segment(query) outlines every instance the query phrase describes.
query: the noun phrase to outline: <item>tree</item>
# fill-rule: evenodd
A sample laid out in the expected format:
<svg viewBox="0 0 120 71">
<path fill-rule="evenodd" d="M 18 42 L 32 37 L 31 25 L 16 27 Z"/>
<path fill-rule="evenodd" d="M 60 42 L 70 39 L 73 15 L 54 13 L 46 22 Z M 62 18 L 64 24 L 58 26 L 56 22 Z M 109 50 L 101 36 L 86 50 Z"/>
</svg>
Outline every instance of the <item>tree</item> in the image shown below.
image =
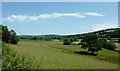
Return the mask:
<svg viewBox="0 0 120 71">
<path fill-rule="evenodd" d="M 2 24 L 2 41 L 6 43 L 17 44 L 17 43 L 19 40 L 19 38 L 16 34 L 14 30 L 9 31 L 7 27 L 8 26 L 3 26 Z"/>
<path fill-rule="evenodd" d="M 2 24 L 2 41 L 8 43 L 9 43 L 10 39 L 10 32 L 8 30 L 7 26 L 3 26 Z"/>
<path fill-rule="evenodd" d="M 17 34 L 14 32 L 16 31 L 12 30 L 10 32 L 10 43 L 13 44 L 17 44 L 18 40 L 19 42 L 19 37 L 15 35 Z"/>
<path fill-rule="evenodd" d="M 86 49 L 87 47 L 89 52 L 90 50 L 93 55 L 93 52 L 99 52 L 97 51 L 102 50 L 101 47 L 102 49 L 102 44 L 100 39 L 99 41 L 98 35 L 92 34 L 86 34 L 88 35 L 84 36 L 82 40 L 81 39 L 82 47 L 80 48 L 85 48 Z"/>
</svg>

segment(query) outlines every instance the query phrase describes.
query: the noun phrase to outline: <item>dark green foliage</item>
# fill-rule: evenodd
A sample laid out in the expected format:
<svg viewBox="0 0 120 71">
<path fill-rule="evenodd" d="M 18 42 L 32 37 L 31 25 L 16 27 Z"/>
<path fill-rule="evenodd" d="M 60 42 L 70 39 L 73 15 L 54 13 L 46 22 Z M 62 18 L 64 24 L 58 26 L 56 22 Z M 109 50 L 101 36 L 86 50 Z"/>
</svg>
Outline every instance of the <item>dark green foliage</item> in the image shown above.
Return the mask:
<svg viewBox="0 0 120 71">
<path fill-rule="evenodd" d="M 82 45 L 81 49 L 82 48 L 86 48 L 84 49 L 88 48 L 88 52 L 89 51 L 93 52 L 91 53 L 95 52 L 99 52 L 97 51 L 101 50 L 102 46 L 101 40 L 99 40 L 98 35 L 92 34 L 88 34 L 84 37 L 83 38 L 81 41 Z"/>
<path fill-rule="evenodd" d="M 37 37 L 33 37 L 33 40 L 37 40 Z"/>
<path fill-rule="evenodd" d="M 3 26 L 2 24 L 2 41 L 8 43 L 9 43 L 10 39 L 10 32 L 8 30 L 7 26 Z"/>
<path fill-rule="evenodd" d="M 97 34 L 102 38 L 118 38 L 120 36 L 119 31 L 120 33 L 120 28 L 110 28 L 112 29 L 100 30 L 102 31 L 97 31 Z M 108 33 L 108 31 L 109 31 L 109 32 Z"/>
<path fill-rule="evenodd" d="M 107 47 L 107 43 L 108 43 L 106 39 L 101 39 L 102 43 L 102 47 L 105 48 Z"/>
<path fill-rule="evenodd" d="M 65 38 L 63 41 L 65 41 L 63 42 L 70 40 Z"/>
<path fill-rule="evenodd" d="M 111 50 L 115 50 L 117 47 L 114 43 L 110 42 L 108 42 L 108 49 Z"/>
<path fill-rule="evenodd" d="M 19 42 L 19 37 L 17 36 L 15 31 L 13 30 L 9 31 L 7 27 L 8 26 L 3 26 L 2 24 L 2 41 L 6 43 L 17 44 L 18 40 Z"/>
<path fill-rule="evenodd" d="M 118 40 L 118 43 L 120 43 L 120 37 Z"/>
<path fill-rule="evenodd" d="M 118 47 L 112 42 L 109 42 L 105 43 L 106 44 L 102 47 L 109 50 L 114 50 Z"/>
<path fill-rule="evenodd" d="M 68 41 L 64 41 L 63 45 L 71 45 L 71 41 L 67 40 Z"/>
<path fill-rule="evenodd" d="M 14 32 L 16 31 L 12 30 L 10 32 L 10 43 L 13 44 L 17 44 L 18 40 L 19 42 L 19 37 L 15 35 L 17 34 Z"/>
<path fill-rule="evenodd" d="M 74 41 L 78 41 L 76 37 L 75 36 Z"/>
<path fill-rule="evenodd" d="M 75 40 L 72 38 L 69 40 L 72 42 Z"/>
<path fill-rule="evenodd" d="M 110 50 L 115 50 L 117 47 L 114 43 L 110 41 L 111 42 L 107 42 L 107 40 L 105 39 L 101 39 L 102 44 L 102 48 L 104 48 Z"/>
<path fill-rule="evenodd" d="M 19 36 L 21 39 L 25 39 L 36 40 L 43 40 L 47 41 L 58 40 L 62 41 L 63 40 L 62 36 L 56 35 L 21 35 Z"/>
</svg>

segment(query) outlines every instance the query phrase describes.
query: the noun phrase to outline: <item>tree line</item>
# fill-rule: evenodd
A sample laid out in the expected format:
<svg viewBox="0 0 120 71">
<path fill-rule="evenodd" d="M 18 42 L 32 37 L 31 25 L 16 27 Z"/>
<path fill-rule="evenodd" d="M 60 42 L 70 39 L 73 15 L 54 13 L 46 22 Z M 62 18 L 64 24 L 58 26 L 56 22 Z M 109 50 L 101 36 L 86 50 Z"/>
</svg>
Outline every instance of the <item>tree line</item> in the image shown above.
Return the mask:
<svg viewBox="0 0 120 71">
<path fill-rule="evenodd" d="M 43 40 L 47 41 L 58 40 L 62 41 L 63 37 L 61 36 L 54 36 L 56 35 L 52 36 L 40 35 L 21 35 L 19 36 L 22 40 L 23 39 L 36 40 Z"/>
<path fill-rule="evenodd" d="M 118 38 L 120 35 L 119 31 L 120 33 L 120 28 L 112 28 L 110 29 L 102 30 L 93 32 L 80 34 L 70 35 L 54 35 L 56 34 L 48 35 L 20 35 L 19 37 L 22 39 L 26 39 L 39 40 L 44 40 L 51 41 L 53 39 L 63 40 L 67 38 L 72 38 L 83 39 L 84 36 L 88 34 L 95 34 L 99 35 L 100 38 L 108 38 L 106 39 L 110 40 L 110 38 Z M 116 42 L 115 39 L 114 41 Z"/>
</svg>

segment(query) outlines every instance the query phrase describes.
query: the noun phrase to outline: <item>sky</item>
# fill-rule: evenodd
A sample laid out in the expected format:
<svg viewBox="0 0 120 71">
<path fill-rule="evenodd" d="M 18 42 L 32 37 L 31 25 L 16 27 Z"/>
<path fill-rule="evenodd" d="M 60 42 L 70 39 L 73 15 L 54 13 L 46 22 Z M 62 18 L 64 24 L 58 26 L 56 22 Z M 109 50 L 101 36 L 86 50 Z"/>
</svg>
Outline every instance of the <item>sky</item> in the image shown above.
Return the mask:
<svg viewBox="0 0 120 71">
<path fill-rule="evenodd" d="M 79 34 L 96 31 L 109 28 L 117 28 L 118 26 L 118 3 L 116 2 L 3 2 L 2 5 L 2 24 L 8 27 L 10 31 L 12 29 L 16 31 L 17 35 L 42 35 L 51 34 L 66 35 Z"/>
</svg>

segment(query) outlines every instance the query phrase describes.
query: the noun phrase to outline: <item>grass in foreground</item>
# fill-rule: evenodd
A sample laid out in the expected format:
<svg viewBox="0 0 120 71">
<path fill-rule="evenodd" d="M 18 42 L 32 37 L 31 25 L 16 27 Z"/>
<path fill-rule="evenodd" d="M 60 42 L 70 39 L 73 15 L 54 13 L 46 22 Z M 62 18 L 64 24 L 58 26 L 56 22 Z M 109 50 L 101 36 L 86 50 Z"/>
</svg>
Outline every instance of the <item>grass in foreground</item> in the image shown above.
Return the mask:
<svg viewBox="0 0 120 71">
<path fill-rule="evenodd" d="M 17 55 L 17 53 L 10 48 L 9 47 L 7 44 L 3 43 L 2 50 L 2 57 L 3 55 L 2 63 L 2 70 L 8 71 L 6 70 L 11 70 L 24 69 L 24 70 L 27 69 L 33 69 L 37 67 L 39 65 L 35 65 L 32 61 L 34 60 L 31 58 L 27 59 L 26 60 L 24 56 L 21 56 Z"/>
<path fill-rule="evenodd" d="M 60 42 L 50 41 L 30 40 L 22 40 L 16 45 L 11 45 L 10 43 L 10 48 L 14 49 L 20 56 L 25 56 L 26 58 L 33 57 L 34 57 L 34 62 L 38 62 L 39 61 L 41 65 L 37 68 L 46 69 L 117 69 L 118 67 L 117 59 L 118 57 L 118 52 L 108 50 L 104 49 L 97 54 L 99 55 L 95 56 L 83 55 L 75 53 L 75 51 L 87 51 L 83 49 L 82 49 L 80 45 L 61 45 L 64 43 Z M 109 59 L 110 57 L 110 61 Z"/>
</svg>

